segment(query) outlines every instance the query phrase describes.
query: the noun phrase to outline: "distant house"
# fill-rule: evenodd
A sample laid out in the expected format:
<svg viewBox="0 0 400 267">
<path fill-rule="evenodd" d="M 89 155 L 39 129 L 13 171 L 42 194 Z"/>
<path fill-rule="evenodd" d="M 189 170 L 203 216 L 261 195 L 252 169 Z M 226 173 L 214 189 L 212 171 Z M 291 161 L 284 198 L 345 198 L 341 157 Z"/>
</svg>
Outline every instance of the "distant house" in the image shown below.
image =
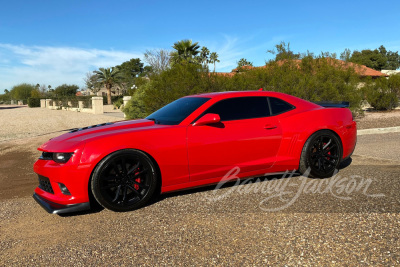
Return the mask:
<svg viewBox="0 0 400 267">
<path fill-rule="evenodd" d="M 382 70 L 381 72 L 388 75 L 400 74 L 400 70 Z"/>
<path fill-rule="evenodd" d="M 350 68 L 353 68 L 357 74 L 361 77 L 370 77 L 374 78 L 383 77 L 388 77 L 388 74 L 369 68 L 365 66 L 350 62 L 346 62 L 341 60 L 332 58 L 328 58 L 328 62 L 331 62 L 332 65 L 335 64 Z M 245 70 L 249 70 L 259 68 L 267 68 L 267 66 L 261 66 L 255 67 L 247 65 L 240 68 L 236 68 L 234 69 L 229 73 L 225 73 L 221 72 L 217 74 L 221 75 L 228 76 L 230 77 L 239 72 Z M 301 60 L 294 60 L 294 62 L 300 66 Z M 284 64 L 285 60 L 281 60 L 277 62 L 279 63 L 277 64 Z"/>
<path fill-rule="evenodd" d="M 124 89 L 122 89 L 117 86 L 112 88 L 111 89 L 111 96 L 116 96 L 123 95 L 124 91 Z M 95 94 L 98 96 L 107 96 L 107 90 L 104 86 Z"/>
<path fill-rule="evenodd" d="M 87 89 L 77 92 L 77 96 L 83 95 L 86 96 L 107 96 L 107 90 L 104 86 L 94 94 L 91 90 Z M 123 95 L 124 91 L 125 90 L 118 87 L 114 87 L 112 88 L 111 89 L 111 95 L 114 96 Z"/>
</svg>

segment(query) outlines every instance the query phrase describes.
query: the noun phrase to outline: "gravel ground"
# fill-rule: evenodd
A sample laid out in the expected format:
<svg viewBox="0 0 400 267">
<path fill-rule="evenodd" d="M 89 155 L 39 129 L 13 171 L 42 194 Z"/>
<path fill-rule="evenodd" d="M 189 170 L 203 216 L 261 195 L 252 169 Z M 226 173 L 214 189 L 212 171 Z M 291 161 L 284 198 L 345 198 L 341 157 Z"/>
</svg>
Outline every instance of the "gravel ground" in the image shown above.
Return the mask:
<svg viewBox="0 0 400 267">
<path fill-rule="evenodd" d="M 366 111 L 364 114 L 364 117 L 356 119 L 357 123 L 357 129 L 361 129 L 382 128 L 398 126 L 400 126 L 400 110 L 397 109 L 392 111 L 388 112 Z"/>
<path fill-rule="evenodd" d="M 39 108 L 29 108 L 25 106 L 10 106 L 0 105 L 0 123 L 1 127 L 0 132 L 0 143 L 5 141 L 33 137 L 48 134 L 54 132 L 61 134 L 62 132 L 72 128 L 81 127 L 107 122 L 114 121 L 123 120 L 123 118 L 111 117 L 109 116 L 118 116 L 118 114 L 110 113 L 106 115 L 96 115 L 88 113 L 84 113 L 61 110 L 51 110 Z"/>
<path fill-rule="evenodd" d="M 341 169 L 337 176 L 329 179 L 310 179 L 299 176 L 277 179 L 254 179 L 245 184 L 235 186 L 231 184 L 218 190 L 211 187 L 164 195 L 152 204 L 134 212 L 116 213 L 106 210 L 96 210 L 67 216 L 49 215 L 31 197 L 37 179 L 32 170 L 32 164 L 39 155 L 35 148 L 48 139 L 59 134 L 60 130 L 108 121 L 114 118 L 73 112 L 21 108 L 12 110 L 0 110 L 0 120 L 5 121 L 3 114 L 7 113 L 8 121 L 15 121 L 24 116 L 27 120 L 7 126 L 0 131 L 3 141 L 0 146 L 0 266 L 52 265 L 80 266 L 85 265 L 140 265 L 144 266 L 165 265 L 236 265 L 286 265 L 290 266 L 307 265 L 376 265 L 395 266 L 400 264 L 400 215 L 400 183 L 400 160 L 394 151 L 400 151 L 399 133 L 360 136 L 350 165 Z M 7 130 L 30 124 L 37 130 L 12 136 Z M 36 116 L 48 116 L 42 120 Z M 56 114 L 59 119 L 49 118 Z M 51 130 L 45 130 L 48 124 Z"/>
</svg>

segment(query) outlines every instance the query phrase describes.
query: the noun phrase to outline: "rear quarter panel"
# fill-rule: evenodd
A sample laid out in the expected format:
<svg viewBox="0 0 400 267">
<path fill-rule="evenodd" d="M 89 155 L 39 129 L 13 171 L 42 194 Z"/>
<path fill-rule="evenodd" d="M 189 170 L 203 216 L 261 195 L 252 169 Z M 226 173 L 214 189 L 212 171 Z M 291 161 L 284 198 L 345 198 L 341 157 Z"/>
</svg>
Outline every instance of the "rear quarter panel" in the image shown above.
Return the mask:
<svg viewBox="0 0 400 267">
<path fill-rule="evenodd" d="M 346 108 L 317 108 L 306 111 L 301 111 L 295 114 L 282 114 L 279 118 L 283 132 L 281 145 L 275 166 L 275 171 L 284 171 L 288 169 L 298 169 L 301 153 L 304 145 L 308 138 L 314 133 L 320 130 L 328 129 L 336 133 L 339 137 L 342 143 L 343 151 L 343 158 L 348 157 L 353 151 L 356 141 L 356 124 L 353 120 L 352 115 L 350 110 Z"/>
</svg>

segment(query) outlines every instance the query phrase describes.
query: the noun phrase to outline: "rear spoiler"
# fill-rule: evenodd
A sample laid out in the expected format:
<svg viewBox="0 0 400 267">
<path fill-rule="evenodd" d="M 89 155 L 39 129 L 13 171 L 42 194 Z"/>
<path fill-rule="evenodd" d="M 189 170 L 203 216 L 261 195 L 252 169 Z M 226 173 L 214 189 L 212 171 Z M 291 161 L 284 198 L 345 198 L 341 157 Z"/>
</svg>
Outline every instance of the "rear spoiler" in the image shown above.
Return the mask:
<svg viewBox="0 0 400 267">
<path fill-rule="evenodd" d="M 323 107 L 330 108 L 348 108 L 350 105 L 350 103 L 345 101 L 337 101 L 339 102 L 331 101 L 325 101 L 321 102 L 312 102 Z"/>
</svg>

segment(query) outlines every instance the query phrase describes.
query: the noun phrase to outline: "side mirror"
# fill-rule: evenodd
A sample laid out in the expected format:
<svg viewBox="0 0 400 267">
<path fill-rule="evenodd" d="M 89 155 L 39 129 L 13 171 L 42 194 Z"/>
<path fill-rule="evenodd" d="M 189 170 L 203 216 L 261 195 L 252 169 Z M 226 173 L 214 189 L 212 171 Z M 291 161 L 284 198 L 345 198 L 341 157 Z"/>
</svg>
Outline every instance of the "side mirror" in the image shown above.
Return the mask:
<svg viewBox="0 0 400 267">
<path fill-rule="evenodd" d="M 198 126 L 210 124 L 219 123 L 220 121 L 220 116 L 218 114 L 208 113 L 200 117 L 194 124 L 193 122 L 193 126 Z"/>
</svg>

